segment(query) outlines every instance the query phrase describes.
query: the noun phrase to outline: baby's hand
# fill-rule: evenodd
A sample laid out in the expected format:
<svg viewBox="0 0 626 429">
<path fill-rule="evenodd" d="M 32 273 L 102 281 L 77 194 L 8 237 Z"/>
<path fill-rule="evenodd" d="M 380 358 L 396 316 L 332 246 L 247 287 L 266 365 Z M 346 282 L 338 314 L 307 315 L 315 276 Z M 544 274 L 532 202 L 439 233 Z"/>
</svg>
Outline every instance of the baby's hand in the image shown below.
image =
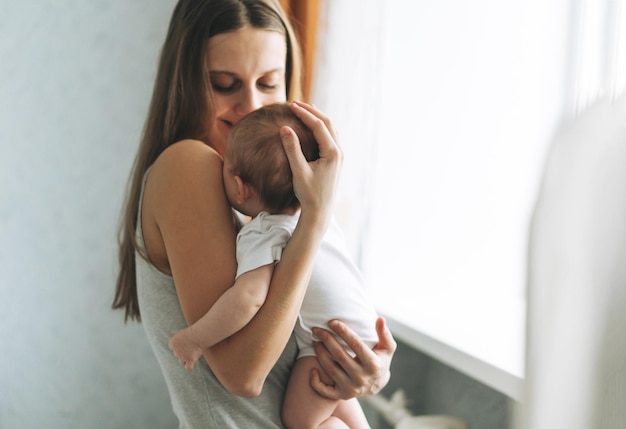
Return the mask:
<svg viewBox="0 0 626 429">
<path fill-rule="evenodd" d="M 190 328 L 186 328 L 173 335 L 169 343 L 169 347 L 182 365 L 189 371 L 193 370 L 196 363 L 202 354 L 202 349 L 198 346 L 196 344 L 192 337 Z"/>
</svg>

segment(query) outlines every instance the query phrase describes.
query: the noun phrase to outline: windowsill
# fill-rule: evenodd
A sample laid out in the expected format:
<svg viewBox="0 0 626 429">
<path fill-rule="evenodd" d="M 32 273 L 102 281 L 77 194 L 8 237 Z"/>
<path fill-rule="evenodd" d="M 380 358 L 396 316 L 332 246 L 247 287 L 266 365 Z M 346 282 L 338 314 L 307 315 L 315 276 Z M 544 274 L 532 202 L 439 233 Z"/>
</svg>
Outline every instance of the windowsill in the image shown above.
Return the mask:
<svg viewBox="0 0 626 429">
<path fill-rule="evenodd" d="M 386 304 L 383 299 L 377 301 L 380 314 L 384 316 L 395 338 L 438 360 L 454 368 L 516 401 L 522 401 L 524 370 L 525 316 L 525 305 L 521 300 L 495 303 L 495 298 L 487 302 L 472 298 L 427 296 L 401 303 Z"/>
</svg>

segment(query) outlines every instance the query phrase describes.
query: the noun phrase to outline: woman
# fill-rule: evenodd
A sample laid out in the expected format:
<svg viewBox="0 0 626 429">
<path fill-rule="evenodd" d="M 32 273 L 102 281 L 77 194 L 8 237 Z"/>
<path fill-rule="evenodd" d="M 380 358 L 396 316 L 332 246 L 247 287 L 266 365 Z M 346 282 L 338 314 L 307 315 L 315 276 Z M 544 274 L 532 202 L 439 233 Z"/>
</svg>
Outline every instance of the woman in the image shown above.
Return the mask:
<svg viewBox="0 0 626 429">
<path fill-rule="evenodd" d="M 235 271 L 235 225 L 223 189 L 221 159 L 230 127 L 246 114 L 262 105 L 299 98 L 300 62 L 298 46 L 294 34 L 277 2 L 266 0 L 182 0 L 176 5 L 161 55 L 152 101 L 129 187 L 121 233 L 120 256 L 121 268 L 113 307 L 126 310 L 126 319 L 140 319 L 164 374 L 175 411 L 182 427 L 280 427 L 280 405 L 297 350 L 292 334 L 314 258 L 331 214 L 332 199 L 342 158 L 330 122 L 312 106 L 294 102 L 292 111 L 312 129 L 320 147 L 321 160 L 307 165 L 293 131 L 284 127 L 282 135 L 294 176 L 294 188 L 303 208 L 300 221 L 275 271 L 265 304 L 243 330 L 205 351 L 195 371 L 188 373 L 167 347 L 170 336 L 200 318 L 233 282 Z M 382 320 L 377 321 L 378 346 L 371 350 L 339 321 L 330 327 L 351 346 L 358 358 L 351 358 L 328 331 L 318 333 L 322 343 L 315 346 L 321 366 L 328 372 L 335 385 L 324 385 L 315 372 L 310 381 L 317 393 L 337 400 L 379 392 L 389 379 L 389 366 L 396 345 Z"/>
</svg>

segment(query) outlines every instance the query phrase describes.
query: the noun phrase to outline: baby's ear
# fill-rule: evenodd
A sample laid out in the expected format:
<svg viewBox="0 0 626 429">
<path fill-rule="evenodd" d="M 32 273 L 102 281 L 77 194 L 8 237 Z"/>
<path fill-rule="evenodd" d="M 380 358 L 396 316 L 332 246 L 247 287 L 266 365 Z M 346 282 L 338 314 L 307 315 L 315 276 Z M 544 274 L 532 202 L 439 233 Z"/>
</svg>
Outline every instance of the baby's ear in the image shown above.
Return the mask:
<svg viewBox="0 0 626 429">
<path fill-rule="evenodd" d="M 254 189 L 247 183 L 242 180 L 240 176 L 234 176 L 237 187 L 237 203 L 241 205 L 247 202 L 250 197 L 254 194 Z"/>
</svg>

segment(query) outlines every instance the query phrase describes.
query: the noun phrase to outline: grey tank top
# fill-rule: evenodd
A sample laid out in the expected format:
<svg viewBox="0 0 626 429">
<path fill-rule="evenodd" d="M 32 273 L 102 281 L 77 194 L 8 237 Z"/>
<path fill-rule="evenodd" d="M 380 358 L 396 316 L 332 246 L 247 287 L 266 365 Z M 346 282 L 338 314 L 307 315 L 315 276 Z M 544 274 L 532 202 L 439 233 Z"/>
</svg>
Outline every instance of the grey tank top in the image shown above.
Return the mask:
<svg viewBox="0 0 626 429">
<path fill-rule="evenodd" d="M 258 397 L 249 399 L 239 397 L 225 390 L 215 376 L 204 359 L 200 359 L 192 372 L 187 372 L 168 348 L 169 338 L 179 330 L 187 326 L 178 299 L 172 277 L 164 274 L 136 253 L 136 269 L 138 297 L 143 327 L 163 373 L 169 392 L 174 412 L 179 420 L 181 429 L 268 428 L 282 428 L 280 412 L 286 385 L 297 354 L 297 348 L 293 334 L 279 360 L 268 376 L 261 393 Z M 140 247 L 144 245 L 141 223 L 141 208 L 143 197 L 143 186 L 142 186 L 136 235 Z M 144 184 L 149 170 L 144 177 Z"/>
</svg>

